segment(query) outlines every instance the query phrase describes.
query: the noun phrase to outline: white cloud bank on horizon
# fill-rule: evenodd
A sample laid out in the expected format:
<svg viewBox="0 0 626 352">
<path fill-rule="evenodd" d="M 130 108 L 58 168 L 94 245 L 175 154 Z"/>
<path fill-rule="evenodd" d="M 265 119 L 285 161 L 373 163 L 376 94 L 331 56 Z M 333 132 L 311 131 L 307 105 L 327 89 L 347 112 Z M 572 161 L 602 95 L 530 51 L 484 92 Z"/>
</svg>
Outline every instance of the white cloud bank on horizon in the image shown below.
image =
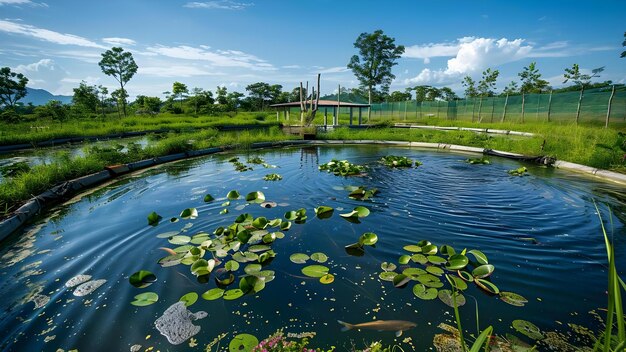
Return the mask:
<svg viewBox="0 0 626 352">
<path fill-rule="evenodd" d="M 72 45 L 84 47 L 88 47 L 106 49 L 106 47 L 82 37 L 70 34 L 65 34 L 50 30 L 36 27 L 35 26 L 12 22 L 5 20 L 0 20 L 0 32 L 22 35 L 53 43 L 63 45 Z"/>
<path fill-rule="evenodd" d="M 117 46 L 133 46 L 137 43 L 133 40 L 128 38 L 110 37 L 108 38 L 102 38 L 102 42 L 112 45 Z"/>
<path fill-rule="evenodd" d="M 184 45 L 172 47 L 162 45 L 147 47 L 147 51 L 153 53 L 170 58 L 203 61 L 217 67 L 233 67 L 246 68 L 258 71 L 275 71 L 277 69 L 266 61 L 250 54 L 235 50 L 219 50 L 211 51 L 202 47 L 198 48 Z"/>
</svg>

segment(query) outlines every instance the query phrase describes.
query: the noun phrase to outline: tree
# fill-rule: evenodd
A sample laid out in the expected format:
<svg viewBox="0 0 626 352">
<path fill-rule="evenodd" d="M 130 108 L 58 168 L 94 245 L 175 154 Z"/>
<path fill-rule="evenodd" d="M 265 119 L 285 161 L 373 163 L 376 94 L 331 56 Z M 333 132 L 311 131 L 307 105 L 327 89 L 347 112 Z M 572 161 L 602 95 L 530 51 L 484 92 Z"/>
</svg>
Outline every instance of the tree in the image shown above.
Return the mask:
<svg viewBox="0 0 626 352">
<path fill-rule="evenodd" d="M 105 116 L 105 109 L 107 102 L 108 98 L 107 97 L 108 93 L 108 89 L 105 87 L 99 84 L 98 89 L 98 96 L 100 101 L 102 117 L 104 118 Z"/>
<path fill-rule="evenodd" d="M 411 95 L 409 92 L 393 91 L 389 96 L 389 101 L 392 102 L 397 102 L 406 101 L 411 99 Z"/>
<path fill-rule="evenodd" d="M 271 86 L 267 83 L 263 82 L 258 82 L 249 85 L 245 88 L 249 95 L 252 104 L 252 108 L 256 110 L 264 110 L 266 101 L 270 101 L 274 93 L 275 95 L 275 86 L 280 86 L 281 89 L 283 87 L 279 85 Z"/>
<path fill-rule="evenodd" d="M 97 108 L 100 103 L 98 87 L 94 85 L 93 86 L 87 85 L 86 81 L 82 81 L 78 87 L 73 89 L 74 95 L 73 93 L 72 101 L 73 105 L 78 109 L 85 112 L 93 113 L 97 113 Z"/>
<path fill-rule="evenodd" d="M 227 94 L 227 88 L 224 86 L 218 86 L 216 92 L 216 99 L 218 104 L 221 105 L 226 106 L 228 103 Z"/>
<path fill-rule="evenodd" d="M 511 95 L 515 94 L 519 92 L 519 89 L 517 84 L 515 81 L 511 81 L 504 89 L 502 94 L 507 95 Z"/>
<path fill-rule="evenodd" d="M 137 71 L 138 67 L 134 60 L 132 55 L 130 52 L 126 52 L 120 47 L 114 47 L 102 54 L 101 53 L 102 58 L 99 64 L 102 70 L 106 75 L 114 77 L 120 83 L 120 88 L 124 93 L 119 95 L 122 96 L 127 97 L 124 87 Z M 120 102 L 122 103 L 124 116 L 126 116 L 126 97 Z"/>
<path fill-rule="evenodd" d="M 518 73 L 521 81 L 521 93 L 540 93 L 548 86 L 548 82 L 542 79 L 541 80 L 541 75 L 536 67 L 536 62 L 531 62 L 528 67 L 524 67 L 522 72 Z"/>
<path fill-rule="evenodd" d="M 430 86 L 428 86 L 426 90 L 426 97 L 425 97 L 427 101 L 434 101 L 438 98 L 441 98 L 442 96 L 442 92 L 438 88 Z"/>
<path fill-rule="evenodd" d="M 416 100 L 418 103 L 422 102 L 426 100 L 427 93 L 430 87 L 430 86 L 424 85 L 422 85 L 418 86 L 412 87 L 415 92 L 416 96 Z"/>
<path fill-rule="evenodd" d="M 235 92 L 228 93 L 227 98 L 227 102 L 228 110 L 231 111 L 237 111 L 237 110 L 241 104 L 241 98 L 244 97 L 244 94 L 235 91 Z"/>
<path fill-rule="evenodd" d="M 563 82 L 564 84 L 571 80 L 577 85 L 580 86 L 580 92 L 577 110 L 576 119 L 576 123 L 578 123 L 580 114 L 580 110 L 582 102 L 585 87 L 590 83 L 592 77 L 599 77 L 599 73 L 601 73 L 604 69 L 604 67 L 597 68 L 592 70 L 592 75 L 584 74 L 581 73 L 578 64 L 573 64 L 572 68 L 566 68 L 564 75 L 565 80 Z"/>
<path fill-rule="evenodd" d="M 475 81 L 469 76 L 465 76 L 463 79 L 462 84 L 465 88 L 465 98 L 473 98 L 478 96 L 478 90 L 477 92 Z"/>
<path fill-rule="evenodd" d="M 295 86 L 289 95 L 289 101 L 292 102 L 296 102 L 300 100 L 300 87 L 296 87 Z M 308 96 L 308 92 L 307 92 L 306 88 L 303 88 L 303 96 Z"/>
<path fill-rule="evenodd" d="M 189 93 L 189 91 L 186 85 L 182 83 L 178 82 L 174 82 L 173 84 L 172 93 L 174 97 L 179 99 L 181 112 L 182 112 L 183 108 L 183 97 L 187 97 L 185 95 Z"/>
<path fill-rule="evenodd" d="M 624 38 L 625 38 L 622 44 L 625 48 L 626 46 L 626 31 L 624 34 Z M 625 58 L 626 56 L 626 50 L 622 52 L 620 56 L 621 58 Z"/>
<path fill-rule="evenodd" d="M 0 102 L 1 104 L 10 108 L 14 108 L 16 103 L 27 94 L 26 85 L 28 83 L 28 79 L 23 74 L 12 72 L 9 67 L 4 67 L 0 69 Z"/>
<path fill-rule="evenodd" d="M 125 109 L 125 103 L 128 96 L 127 92 L 122 88 L 116 90 L 111 93 L 111 98 L 116 104 L 118 112 L 118 117 L 121 117 L 120 106 L 121 104 Z"/>
<path fill-rule="evenodd" d="M 197 115 L 199 110 L 205 112 L 211 113 L 213 111 L 213 107 L 215 100 L 211 91 L 206 90 L 206 91 L 200 88 L 192 88 L 192 95 L 189 100 L 193 104 L 194 108 L 194 114 Z"/>
<path fill-rule="evenodd" d="M 458 100 L 459 98 L 456 94 L 451 88 L 447 87 L 444 87 L 440 89 L 440 91 L 444 100 L 449 101 Z"/>
<path fill-rule="evenodd" d="M 489 68 L 483 72 L 482 78 L 478 83 L 477 89 L 480 96 L 483 97 L 493 96 L 494 94 L 493 90 L 495 89 L 496 80 L 499 75 L 499 71 L 497 70 L 492 71 L 491 68 Z"/>
<path fill-rule="evenodd" d="M 382 30 L 377 30 L 373 33 L 361 33 L 354 43 L 354 47 L 359 49 L 359 55 L 353 55 L 347 67 L 352 70 L 359 81 L 362 87 L 367 88 L 369 105 L 372 103 L 372 94 L 375 87 L 380 85 L 382 93 L 386 94 L 392 81 L 395 77 L 391 71 L 392 67 L 397 64 L 396 61 L 405 51 L 405 47 L 401 45 L 395 46 L 395 39 L 385 35 Z M 371 109 L 368 109 L 368 120 L 371 115 Z"/>
</svg>

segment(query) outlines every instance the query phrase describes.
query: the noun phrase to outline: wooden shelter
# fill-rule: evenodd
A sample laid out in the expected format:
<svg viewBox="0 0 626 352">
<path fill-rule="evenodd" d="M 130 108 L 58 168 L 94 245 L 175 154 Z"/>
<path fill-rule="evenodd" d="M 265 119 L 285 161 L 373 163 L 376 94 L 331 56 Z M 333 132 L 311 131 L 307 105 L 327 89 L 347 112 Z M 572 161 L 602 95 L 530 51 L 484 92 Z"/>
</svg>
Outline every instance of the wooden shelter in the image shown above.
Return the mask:
<svg viewBox="0 0 626 352">
<path fill-rule="evenodd" d="M 327 125 L 328 108 L 332 108 L 333 126 L 337 126 L 339 123 L 338 118 L 339 108 L 349 108 L 350 125 L 353 125 L 353 109 L 358 109 L 358 124 L 362 125 L 362 109 L 371 107 L 369 104 L 361 104 L 337 101 L 333 100 L 319 100 L 318 107 L 324 108 L 324 125 Z M 270 105 L 270 107 L 277 108 L 277 120 L 280 120 L 280 111 L 282 111 L 286 121 L 288 121 L 290 117 L 290 108 L 301 108 L 301 102 L 291 102 L 289 103 L 282 103 Z M 304 104 L 312 104 L 311 100 L 307 100 Z"/>
</svg>

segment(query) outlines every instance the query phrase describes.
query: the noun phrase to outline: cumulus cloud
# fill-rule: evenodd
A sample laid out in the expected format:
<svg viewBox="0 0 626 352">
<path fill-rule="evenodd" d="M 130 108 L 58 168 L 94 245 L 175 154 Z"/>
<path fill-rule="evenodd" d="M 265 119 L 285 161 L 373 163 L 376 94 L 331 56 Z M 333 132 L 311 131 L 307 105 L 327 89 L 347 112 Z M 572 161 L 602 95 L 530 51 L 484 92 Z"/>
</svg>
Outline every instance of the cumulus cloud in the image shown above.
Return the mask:
<svg viewBox="0 0 626 352">
<path fill-rule="evenodd" d="M 207 62 L 214 66 L 221 67 L 237 67 L 263 71 L 272 71 L 277 69 L 274 66 L 259 58 L 253 55 L 234 50 L 219 50 L 211 51 L 206 49 L 187 46 L 170 47 L 160 45 L 147 48 L 148 52 L 152 52 L 166 57 L 189 60 L 194 60 Z"/>
<path fill-rule="evenodd" d="M 33 63 L 19 65 L 13 69 L 15 72 L 19 72 L 25 75 L 29 80 L 28 86 L 34 88 L 42 88 L 54 93 L 60 86 L 61 81 L 67 76 L 67 72 L 56 64 L 52 59 L 42 59 Z"/>
<path fill-rule="evenodd" d="M 241 10 L 245 9 L 254 5 L 253 3 L 243 3 L 226 0 L 215 0 L 217 1 L 194 2 L 189 2 L 182 6 L 189 8 L 212 9 L 223 10 Z"/>
<path fill-rule="evenodd" d="M 405 80 L 404 84 L 443 84 L 456 81 L 463 75 L 470 75 L 488 68 L 529 57 L 533 50 L 532 46 L 525 43 L 523 39 L 517 39 L 511 40 L 505 39 L 465 37 L 452 44 L 430 44 L 423 46 L 414 46 L 409 57 L 428 59 L 432 57 L 453 56 L 447 63 L 447 68 L 438 70 L 424 69 L 417 76 Z"/>
<path fill-rule="evenodd" d="M 53 43 L 63 45 L 71 45 L 105 49 L 107 48 L 85 38 L 71 34 L 65 34 L 29 25 L 4 20 L 0 20 L 0 32 L 22 35 Z"/>
<path fill-rule="evenodd" d="M 112 37 L 108 37 L 110 38 L 101 38 L 104 43 L 116 46 L 132 46 L 136 44 L 134 40 L 126 38 Z"/>
<path fill-rule="evenodd" d="M 410 58 L 423 59 L 425 64 L 429 63 L 431 58 L 436 57 L 450 57 L 455 55 L 459 51 L 460 43 L 431 43 L 424 45 L 417 45 L 409 46 L 405 48 L 405 52 L 402 56 L 406 58 Z"/>
</svg>

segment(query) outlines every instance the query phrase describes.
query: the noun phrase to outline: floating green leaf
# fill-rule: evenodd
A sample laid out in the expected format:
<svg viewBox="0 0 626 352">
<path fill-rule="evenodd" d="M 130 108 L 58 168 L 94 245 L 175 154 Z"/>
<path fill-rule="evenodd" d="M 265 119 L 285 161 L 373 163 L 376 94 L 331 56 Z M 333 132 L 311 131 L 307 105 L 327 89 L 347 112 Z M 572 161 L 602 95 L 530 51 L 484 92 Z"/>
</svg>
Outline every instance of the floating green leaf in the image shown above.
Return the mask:
<svg viewBox="0 0 626 352">
<path fill-rule="evenodd" d="M 394 168 L 399 167 L 412 167 L 413 165 L 413 160 L 407 157 L 403 156 L 399 156 L 389 155 L 390 156 L 385 156 L 381 158 L 380 162 L 387 166 L 388 167 Z M 416 168 L 417 166 L 421 165 L 420 161 L 415 163 Z"/>
<path fill-rule="evenodd" d="M 358 217 L 361 218 L 367 217 L 370 213 L 370 210 L 367 208 L 362 206 L 358 206 L 354 208 L 354 212 L 355 211 L 358 213 Z"/>
<path fill-rule="evenodd" d="M 413 288 L 413 294 L 417 297 L 423 300 L 432 300 L 438 297 L 438 290 L 435 288 L 427 288 L 425 285 L 421 284 L 416 284 Z"/>
<path fill-rule="evenodd" d="M 310 265 L 305 267 L 301 270 L 303 274 L 310 277 L 319 278 L 329 273 L 329 268 L 325 266 L 319 265 Z"/>
<path fill-rule="evenodd" d="M 534 340 L 542 340 L 544 337 L 540 330 L 537 326 L 530 322 L 525 320 L 514 320 L 512 323 L 513 328 L 524 335 Z"/>
<path fill-rule="evenodd" d="M 437 250 L 438 252 L 437 246 L 431 244 L 427 244 L 429 245 L 422 246 L 422 253 L 425 255 L 433 255 L 437 254 Z"/>
<path fill-rule="evenodd" d="M 204 202 L 208 202 L 207 203 L 212 201 L 216 199 L 210 194 L 206 194 L 204 198 Z"/>
<path fill-rule="evenodd" d="M 500 299 L 504 302 L 514 306 L 524 306 L 527 302 L 528 304 L 528 300 L 522 296 L 518 294 L 511 292 L 502 291 L 499 294 Z"/>
<path fill-rule="evenodd" d="M 435 255 L 430 255 L 426 257 L 429 263 L 436 265 L 440 265 L 443 264 L 447 262 L 446 259 L 443 258 Z"/>
<path fill-rule="evenodd" d="M 327 219 L 331 217 L 333 215 L 334 209 L 330 207 L 326 206 L 320 206 L 314 209 L 317 218 L 322 219 Z"/>
<path fill-rule="evenodd" d="M 464 268 L 468 265 L 469 261 L 469 260 L 465 255 L 461 254 L 455 254 L 450 256 L 446 264 L 445 265 L 446 269 L 451 270 L 459 270 Z"/>
<path fill-rule="evenodd" d="M 438 288 L 443 287 L 443 284 L 439 278 L 431 274 L 422 274 L 424 275 L 419 275 L 416 280 L 428 287 Z"/>
<path fill-rule="evenodd" d="M 405 250 L 411 252 L 417 253 L 421 253 L 422 251 L 422 247 L 418 245 L 407 245 L 402 248 Z"/>
<path fill-rule="evenodd" d="M 399 288 L 405 286 L 411 279 L 411 278 L 403 274 L 399 274 L 394 276 L 392 283 L 393 281 L 394 286 Z"/>
<path fill-rule="evenodd" d="M 449 306 L 454 308 L 455 300 L 456 302 L 456 306 L 459 307 L 463 306 L 466 302 L 466 300 L 464 296 L 459 292 L 454 292 L 454 293 L 450 290 L 445 289 L 447 290 L 440 290 L 438 293 L 438 298 L 444 303 Z"/>
<path fill-rule="evenodd" d="M 244 292 L 240 289 L 231 289 L 224 292 L 223 297 L 224 300 L 233 300 L 242 297 L 244 294 Z"/>
<path fill-rule="evenodd" d="M 149 213 L 148 217 L 147 215 L 148 224 L 151 226 L 156 226 L 162 218 L 160 215 L 153 211 L 154 212 Z"/>
<path fill-rule="evenodd" d="M 304 264 L 310 258 L 307 254 L 301 253 L 293 253 L 289 258 L 293 263 L 300 264 Z"/>
<path fill-rule="evenodd" d="M 437 276 L 441 276 L 444 274 L 444 270 L 439 267 L 435 266 L 427 266 L 426 269 L 427 272 Z"/>
<path fill-rule="evenodd" d="M 514 176 L 524 176 L 527 172 L 528 171 L 526 167 L 522 166 L 522 167 L 512 170 L 509 170 L 508 173 L 509 175 Z"/>
<path fill-rule="evenodd" d="M 422 264 L 426 264 L 428 261 L 427 257 L 425 255 L 418 253 L 411 256 L 411 260 L 416 263 Z"/>
<path fill-rule="evenodd" d="M 229 213 L 229 210 L 225 208 L 226 209 L 222 209 L 219 213 L 221 215 Z"/>
<path fill-rule="evenodd" d="M 310 259 L 319 263 L 324 263 L 328 260 L 328 256 L 323 253 L 319 252 L 315 252 L 317 253 L 313 253 L 310 257 Z"/>
<path fill-rule="evenodd" d="M 395 264 L 386 262 L 383 262 L 381 265 L 381 269 L 385 271 L 394 271 L 397 267 Z"/>
<path fill-rule="evenodd" d="M 198 298 L 198 294 L 195 292 L 189 292 L 181 297 L 179 300 L 180 301 L 185 303 L 185 307 L 186 305 L 188 307 L 194 304 L 197 300 Z"/>
<path fill-rule="evenodd" d="M 129 277 L 129 281 L 132 286 L 139 288 L 144 288 L 150 285 L 155 282 L 156 282 L 157 278 L 152 272 L 144 270 L 139 271 L 134 273 Z"/>
<path fill-rule="evenodd" d="M 146 292 L 133 296 L 135 300 L 131 302 L 132 305 L 137 306 L 147 306 L 153 304 L 157 302 L 159 297 L 156 293 L 152 292 Z"/>
<path fill-rule="evenodd" d="M 267 174 L 262 178 L 266 181 L 277 181 L 282 180 L 282 176 L 278 174 L 273 173 L 271 174 Z"/>
<path fill-rule="evenodd" d="M 224 268 L 229 271 L 236 271 L 238 270 L 240 266 L 239 262 L 238 262 L 234 260 L 229 260 L 229 261 L 225 263 Z"/>
<path fill-rule="evenodd" d="M 473 255 L 477 262 L 482 265 L 488 264 L 488 260 L 485 254 L 478 250 L 474 250 L 476 249 L 468 251 L 468 253 Z"/>
<path fill-rule="evenodd" d="M 259 343 L 258 339 L 254 336 L 249 334 L 239 334 L 234 337 L 231 341 L 229 345 L 229 352 L 251 352 Z"/>
<path fill-rule="evenodd" d="M 220 288 L 214 288 L 207 291 L 202 294 L 202 298 L 206 300 L 215 300 L 221 298 L 224 294 L 225 290 Z"/>
<path fill-rule="evenodd" d="M 499 289 L 496 285 L 489 281 L 484 279 L 479 278 L 475 278 L 474 282 L 478 287 L 482 289 L 488 293 L 496 295 L 499 294 L 500 290 Z"/>
<path fill-rule="evenodd" d="M 476 278 L 483 278 L 487 277 L 491 275 L 495 269 L 496 268 L 492 265 L 491 264 L 487 264 L 479 266 L 472 271 L 472 275 Z"/>
<path fill-rule="evenodd" d="M 398 273 L 392 272 L 382 272 L 379 274 L 379 278 L 384 281 L 388 281 L 393 282 L 393 280 L 397 274 Z"/>
<path fill-rule="evenodd" d="M 490 160 L 487 158 L 483 157 L 481 158 L 469 158 L 464 161 L 470 164 L 491 164 Z"/>
<path fill-rule="evenodd" d="M 280 225 L 280 229 L 283 231 L 287 231 L 291 228 L 292 224 L 291 222 L 287 221 L 282 221 Z"/>
<path fill-rule="evenodd" d="M 329 284 L 333 282 L 334 282 L 334 275 L 331 274 L 327 274 L 319 278 L 320 283 L 325 284 Z"/>
<path fill-rule="evenodd" d="M 459 276 L 459 277 L 463 279 L 464 281 L 469 282 L 473 282 L 474 280 L 473 276 L 468 272 L 466 271 L 459 271 L 457 272 Z"/>
<path fill-rule="evenodd" d="M 244 272 L 245 272 L 250 275 L 250 274 L 261 271 L 262 267 L 261 264 L 252 263 L 254 264 L 249 264 L 244 267 Z"/>
<path fill-rule="evenodd" d="M 262 192 L 258 191 L 254 191 L 256 192 L 252 192 L 246 195 L 246 201 L 250 203 L 263 203 L 265 200 L 265 196 Z"/>
<path fill-rule="evenodd" d="M 177 235 L 172 237 L 167 241 L 170 243 L 176 245 L 184 245 L 190 242 L 191 241 L 191 237 L 184 235 Z"/>
<path fill-rule="evenodd" d="M 227 193 L 227 198 L 231 200 L 235 200 L 239 198 L 240 196 L 239 192 L 235 190 L 231 190 L 231 191 Z"/>
<path fill-rule="evenodd" d="M 407 255 L 404 255 L 400 256 L 398 261 L 400 265 L 407 265 L 411 258 L 411 256 Z"/>
<path fill-rule="evenodd" d="M 373 245 L 378 241 L 378 237 L 375 233 L 367 232 L 360 236 L 359 240 L 359 244 L 363 245 L 367 245 L 369 246 Z"/>
<path fill-rule="evenodd" d="M 455 276 L 450 275 L 448 277 L 452 286 L 458 290 L 460 290 L 462 291 L 467 289 L 468 287 L 466 282 L 460 278 Z"/>
<path fill-rule="evenodd" d="M 452 247 L 448 245 L 442 245 L 439 250 L 441 254 L 451 257 L 449 256 L 456 254 L 456 252 L 453 247 Z"/>
<path fill-rule="evenodd" d="M 357 175 L 366 170 L 365 166 L 358 165 L 350 163 L 346 160 L 340 160 L 332 159 L 329 163 L 323 164 L 318 167 L 320 171 L 324 171 L 331 172 L 338 176 L 346 176 Z"/>
<path fill-rule="evenodd" d="M 158 263 L 163 267 L 168 267 L 180 264 L 182 259 L 185 255 L 185 253 L 179 253 L 175 255 L 170 255 L 162 258 L 158 260 Z"/>
<path fill-rule="evenodd" d="M 242 292 L 247 293 L 254 293 L 259 292 L 265 288 L 265 281 L 256 276 L 250 275 L 242 277 L 239 283 L 239 287 Z"/>
<path fill-rule="evenodd" d="M 188 209 L 184 209 L 180 214 L 180 217 L 183 219 L 196 219 L 198 216 L 198 212 L 196 208 L 186 208 Z"/>
<path fill-rule="evenodd" d="M 402 274 L 406 275 L 406 276 L 411 278 L 413 280 L 417 280 L 420 275 L 422 275 L 426 274 L 426 271 L 420 268 L 407 268 L 402 271 Z"/>
</svg>

